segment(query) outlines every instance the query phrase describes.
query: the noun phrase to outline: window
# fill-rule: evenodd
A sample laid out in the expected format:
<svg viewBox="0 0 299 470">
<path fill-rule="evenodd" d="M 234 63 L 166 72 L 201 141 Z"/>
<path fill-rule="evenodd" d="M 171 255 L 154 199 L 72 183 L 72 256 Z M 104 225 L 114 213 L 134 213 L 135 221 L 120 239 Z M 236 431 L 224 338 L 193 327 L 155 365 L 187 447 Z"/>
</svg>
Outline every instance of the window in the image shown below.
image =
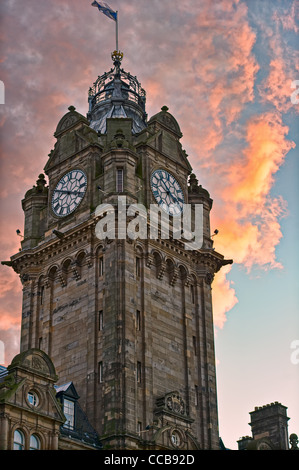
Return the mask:
<svg viewBox="0 0 299 470">
<path fill-rule="evenodd" d="M 179 447 L 181 443 L 181 439 L 179 433 L 175 430 L 174 430 L 171 435 L 171 441 L 173 445 L 173 446 L 178 447 Z"/>
<path fill-rule="evenodd" d="M 24 437 L 23 433 L 19 430 L 16 430 L 14 433 L 14 441 L 13 450 L 24 450 Z"/>
<path fill-rule="evenodd" d="M 99 275 L 100 277 L 103 276 L 104 272 L 104 261 L 103 257 L 100 257 L 99 260 Z"/>
<path fill-rule="evenodd" d="M 31 391 L 28 392 L 27 397 L 29 404 L 35 407 L 37 407 L 39 403 L 39 400 L 37 394 L 31 390 Z"/>
<path fill-rule="evenodd" d="M 64 427 L 67 427 L 73 429 L 74 427 L 74 416 L 75 406 L 74 402 L 65 398 L 64 397 L 63 404 L 63 411 L 66 418 L 66 422 L 64 423 Z"/>
<path fill-rule="evenodd" d="M 193 285 L 191 283 L 190 287 L 191 293 L 191 301 L 193 305 L 195 302 L 195 290 Z"/>
<path fill-rule="evenodd" d="M 137 373 L 136 380 L 137 378 L 137 383 L 141 383 L 141 362 L 137 362 Z"/>
<path fill-rule="evenodd" d="M 30 441 L 30 450 L 40 450 L 40 441 L 38 437 L 34 434 L 32 436 L 31 434 Z"/>
<path fill-rule="evenodd" d="M 195 385 L 195 406 L 198 406 L 198 397 L 199 399 L 198 394 L 198 387 L 199 386 Z"/>
<path fill-rule="evenodd" d="M 102 310 L 100 311 L 99 312 L 99 330 L 102 330 L 104 325 L 103 314 L 103 310 Z"/>
<path fill-rule="evenodd" d="M 99 362 L 98 367 L 98 371 L 99 383 L 103 383 L 103 363 L 101 362 Z"/>
<path fill-rule="evenodd" d="M 197 343 L 196 338 L 197 337 L 193 336 L 193 344 L 194 354 L 196 357 L 197 353 Z"/>
<path fill-rule="evenodd" d="M 136 310 L 136 330 L 140 331 L 141 321 L 140 311 L 138 310 Z"/>
<path fill-rule="evenodd" d="M 137 426 L 137 431 L 139 435 L 142 431 L 142 423 L 138 421 Z"/>
<path fill-rule="evenodd" d="M 136 276 L 139 277 L 140 275 L 141 265 L 141 261 L 139 257 L 136 257 Z"/>
<path fill-rule="evenodd" d="M 44 299 L 44 286 L 41 286 L 40 295 L 40 305 L 43 305 Z"/>
<path fill-rule="evenodd" d="M 116 176 L 116 191 L 120 193 L 123 192 L 123 169 L 117 169 Z"/>
</svg>

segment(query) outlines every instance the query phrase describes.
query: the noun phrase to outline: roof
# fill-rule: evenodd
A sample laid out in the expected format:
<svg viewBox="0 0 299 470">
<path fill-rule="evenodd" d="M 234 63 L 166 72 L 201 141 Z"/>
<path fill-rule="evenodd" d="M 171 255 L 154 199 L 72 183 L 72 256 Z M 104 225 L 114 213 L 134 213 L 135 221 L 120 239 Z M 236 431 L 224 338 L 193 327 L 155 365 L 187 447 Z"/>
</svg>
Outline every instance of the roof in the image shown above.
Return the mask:
<svg viewBox="0 0 299 470">
<path fill-rule="evenodd" d="M 8 374 L 7 368 L 1 365 L 0 366 L 0 380 Z"/>
<path fill-rule="evenodd" d="M 54 386 L 57 393 L 63 392 L 67 391 L 70 386 L 73 383 L 71 382 L 72 381 L 68 382 L 62 385 L 56 385 Z"/>
</svg>

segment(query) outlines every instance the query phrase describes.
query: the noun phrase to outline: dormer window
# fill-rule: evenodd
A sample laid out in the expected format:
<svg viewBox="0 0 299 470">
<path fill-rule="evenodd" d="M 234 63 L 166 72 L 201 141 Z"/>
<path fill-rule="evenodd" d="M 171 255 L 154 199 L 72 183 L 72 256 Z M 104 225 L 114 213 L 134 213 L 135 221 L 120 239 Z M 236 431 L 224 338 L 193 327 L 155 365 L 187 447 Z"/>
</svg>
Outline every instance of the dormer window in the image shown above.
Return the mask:
<svg viewBox="0 0 299 470">
<path fill-rule="evenodd" d="M 65 398 L 63 400 L 63 411 L 66 418 L 66 422 L 64 423 L 64 427 L 66 427 L 72 429 L 74 428 L 75 408 L 75 402 Z"/>
<path fill-rule="evenodd" d="M 80 398 L 72 382 L 67 383 L 59 386 L 54 386 L 57 392 L 56 397 L 61 403 L 64 416 L 65 416 L 65 421 L 60 430 L 62 435 L 66 436 L 70 439 L 78 439 L 96 446 L 96 447 L 101 446 L 96 432 L 89 422 L 86 415 L 81 408 L 78 400 Z"/>
</svg>

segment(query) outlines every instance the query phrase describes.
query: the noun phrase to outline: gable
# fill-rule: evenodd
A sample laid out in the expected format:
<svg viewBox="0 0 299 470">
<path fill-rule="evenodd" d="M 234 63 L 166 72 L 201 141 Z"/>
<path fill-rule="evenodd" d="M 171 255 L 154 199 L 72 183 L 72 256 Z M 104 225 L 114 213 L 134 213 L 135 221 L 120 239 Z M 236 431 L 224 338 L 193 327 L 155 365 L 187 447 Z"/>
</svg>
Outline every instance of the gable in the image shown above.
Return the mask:
<svg viewBox="0 0 299 470">
<path fill-rule="evenodd" d="M 189 172 L 191 172 L 192 168 L 188 160 L 187 155 L 180 141 L 182 134 L 179 126 L 175 118 L 168 112 L 168 108 L 164 106 L 161 111 L 151 118 L 148 123 L 148 131 L 152 132 L 152 134 L 149 138 L 147 143 L 152 146 L 163 155 L 178 163 Z"/>
<path fill-rule="evenodd" d="M 62 117 L 57 126 L 54 136 L 57 139 L 53 150 L 51 150 L 48 161 L 44 168 L 46 173 L 53 167 L 67 159 L 69 157 L 81 151 L 86 148 L 91 144 L 98 144 L 98 137 L 97 132 L 92 129 L 89 125 L 89 121 L 84 116 L 77 112 L 73 106 L 68 107 L 69 111 Z"/>
</svg>

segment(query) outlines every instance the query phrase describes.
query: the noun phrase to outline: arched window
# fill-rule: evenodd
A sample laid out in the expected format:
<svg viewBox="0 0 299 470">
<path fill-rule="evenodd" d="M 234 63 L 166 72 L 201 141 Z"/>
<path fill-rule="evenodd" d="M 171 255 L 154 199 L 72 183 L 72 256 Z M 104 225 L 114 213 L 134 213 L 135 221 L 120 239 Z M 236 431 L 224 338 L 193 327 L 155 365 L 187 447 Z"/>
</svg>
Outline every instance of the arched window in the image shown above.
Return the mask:
<svg viewBox="0 0 299 470">
<path fill-rule="evenodd" d="M 19 430 L 15 430 L 14 435 L 14 442 L 13 449 L 16 450 L 24 450 L 24 442 L 25 442 L 23 433 Z"/>
<path fill-rule="evenodd" d="M 30 450 L 40 450 L 40 441 L 38 437 L 34 434 L 33 433 L 30 437 Z"/>
</svg>

